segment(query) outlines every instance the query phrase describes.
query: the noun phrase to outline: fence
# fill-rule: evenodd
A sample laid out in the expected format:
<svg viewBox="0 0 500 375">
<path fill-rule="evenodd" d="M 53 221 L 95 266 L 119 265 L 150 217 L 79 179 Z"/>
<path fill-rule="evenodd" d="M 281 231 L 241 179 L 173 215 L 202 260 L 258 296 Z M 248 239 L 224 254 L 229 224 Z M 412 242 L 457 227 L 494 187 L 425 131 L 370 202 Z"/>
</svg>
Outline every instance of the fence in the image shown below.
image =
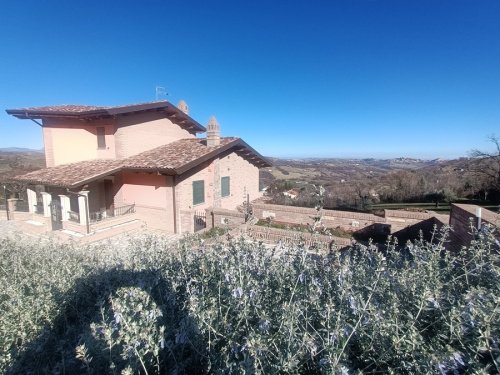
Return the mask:
<svg viewBox="0 0 500 375">
<path fill-rule="evenodd" d="M 207 226 L 206 221 L 206 211 L 196 211 L 194 215 L 194 232 L 204 229 Z"/>
<path fill-rule="evenodd" d="M 207 226 L 220 226 L 229 227 L 233 228 L 243 224 L 246 222 L 246 214 L 241 212 L 226 209 L 218 208 L 214 208 L 207 211 L 212 218 L 211 222 L 207 223 Z"/>
<path fill-rule="evenodd" d="M 79 223 L 80 221 L 80 216 L 78 212 L 70 211 L 68 211 L 69 216 L 69 220 L 73 222 Z"/>
<path fill-rule="evenodd" d="M 127 205 L 118 207 L 111 209 L 98 211 L 89 213 L 89 218 L 91 223 L 98 222 L 108 218 L 111 218 L 125 215 L 135 213 L 135 204 L 130 204 L 132 205 Z"/>
<path fill-rule="evenodd" d="M 44 210 L 43 203 L 36 203 L 38 204 L 34 205 L 35 210 L 34 210 L 36 214 L 42 214 L 42 215 L 44 214 Z"/>
<path fill-rule="evenodd" d="M 29 212 L 29 205 L 27 201 L 23 201 L 19 200 L 15 202 L 14 206 L 14 210 L 18 212 Z"/>
</svg>

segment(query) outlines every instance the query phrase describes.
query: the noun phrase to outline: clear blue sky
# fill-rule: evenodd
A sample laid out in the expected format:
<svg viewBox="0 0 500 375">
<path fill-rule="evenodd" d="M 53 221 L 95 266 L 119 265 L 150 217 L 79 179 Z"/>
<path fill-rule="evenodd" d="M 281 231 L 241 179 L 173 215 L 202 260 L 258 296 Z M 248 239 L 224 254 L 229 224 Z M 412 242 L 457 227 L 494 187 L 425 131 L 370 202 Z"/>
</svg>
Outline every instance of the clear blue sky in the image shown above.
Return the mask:
<svg viewBox="0 0 500 375">
<path fill-rule="evenodd" d="M 194 118 L 204 125 L 212 114 L 218 118 L 223 135 L 240 136 L 265 156 L 399 157 L 409 156 L 429 158 L 465 156 L 471 148 L 488 149 L 487 135 L 500 133 L 500 0 L 438 0 L 252 1 L 58 1 L 3 1 L 0 8 L 0 147 L 42 148 L 41 130 L 28 120 L 18 120 L 5 114 L 5 108 L 59 104 L 115 105 L 155 100 L 156 85 L 166 87 L 169 102 L 186 99 Z"/>
</svg>

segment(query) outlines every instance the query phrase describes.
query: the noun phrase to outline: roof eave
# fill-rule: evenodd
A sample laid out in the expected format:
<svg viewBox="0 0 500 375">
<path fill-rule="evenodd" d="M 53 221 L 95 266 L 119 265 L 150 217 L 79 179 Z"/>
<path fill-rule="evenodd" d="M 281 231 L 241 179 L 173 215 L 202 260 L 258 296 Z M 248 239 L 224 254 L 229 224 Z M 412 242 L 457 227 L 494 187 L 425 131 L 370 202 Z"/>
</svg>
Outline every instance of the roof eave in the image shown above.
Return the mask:
<svg viewBox="0 0 500 375">
<path fill-rule="evenodd" d="M 157 110 L 161 110 L 165 111 L 167 117 L 171 119 L 175 117 L 175 122 L 182 126 L 192 128 L 194 133 L 201 133 L 206 132 L 206 128 L 188 115 L 167 101 L 141 104 L 97 109 L 77 112 L 57 111 L 30 110 L 28 109 L 6 109 L 6 113 L 20 119 L 32 119 L 55 118 L 88 119 L 92 119 L 98 117 L 112 117 L 125 115 L 140 112 L 145 112 Z"/>
<path fill-rule="evenodd" d="M 222 153 L 231 149 L 239 146 L 242 148 L 246 149 L 255 156 L 257 160 L 260 160 L 260 163 L 256 162 L 251 163 L 258 164 L 258 168 L 269 167 L 273 165 L 266 159 L 240 138 L 238 138 L 206 154 L 199 158 L 185 164 L 177 168 L 174 169 L 178 175 L 182 174 L 201 164 L 206 161 L 211 159 Z"/>
<path fill-rule="evenodd" d="M 103 177 L 105 177 L 116 173 L 122 170 L 122 166 L 120 166 L 95 175 L 85 179 L 72 184 L 68 186 L 68 187 L 72 188 L 87 184 L 95 181 Z"/>
<path fill-rule="evenodd" d="M 233 147 L 239 143 L 240 139 L 238 138 L 226 144 L 211 151 L 210 152 L 175 169 L 176 174 L 180 175 L 201 164 L 206 161 L 211 159 L 215 157 L 221 153 Z"/>
<path fill-rule="evenodd" d="M 260 164 L 259 168 L 270 167 L 272 167 L 272 163 L 249 145 L 244 141 L 241 139 L 239 139 L 239 143 L 242 147 L 247 149 L 259 159 L 260 159 Z"/>
<path fill-rule="evenodd" d="M 171 168 L 148 167 L 145 167 L 129 166 L 126 165 L 122 167 L 122 171 L 132 172 L 153 173 L 160 173 L 166 175 L 175 175 L 176 173 L 175 169 Z"/>
</svg>

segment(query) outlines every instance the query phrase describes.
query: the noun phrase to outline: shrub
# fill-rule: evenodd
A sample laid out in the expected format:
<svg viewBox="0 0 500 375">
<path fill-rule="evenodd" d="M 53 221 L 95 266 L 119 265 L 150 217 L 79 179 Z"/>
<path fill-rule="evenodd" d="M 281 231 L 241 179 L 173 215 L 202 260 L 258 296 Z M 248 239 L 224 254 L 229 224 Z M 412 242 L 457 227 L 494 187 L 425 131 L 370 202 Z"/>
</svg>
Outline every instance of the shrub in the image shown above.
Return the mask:
<svg viewBox="0 0 500 375">
<path fill-rule="evenodd" d="M 175 245 L 169 244 L 161 237 L 141 237 L 131 241 L 125 253 L 109 248 L 79 248 L 48 243 L 36 244 L 21 240 L 0 239 L 0 329 L 0 371 L 10 373 L 39 372 L 92 373 L 354 373 L 474 373 L 499 371 L 499 266 L 498 251 L 490 232 L 484 231 L 469 247 L 456 254 L 444 251 L 446 232 L 429 242 L 417 241 L 401 247 L 389 242 L 384 251 L 362 246 L 326 255 L 312 255 L 300 247 L 276 253 L 261 244 L 240 239 L 210 247 L 189 238 Z"/>
</svg>

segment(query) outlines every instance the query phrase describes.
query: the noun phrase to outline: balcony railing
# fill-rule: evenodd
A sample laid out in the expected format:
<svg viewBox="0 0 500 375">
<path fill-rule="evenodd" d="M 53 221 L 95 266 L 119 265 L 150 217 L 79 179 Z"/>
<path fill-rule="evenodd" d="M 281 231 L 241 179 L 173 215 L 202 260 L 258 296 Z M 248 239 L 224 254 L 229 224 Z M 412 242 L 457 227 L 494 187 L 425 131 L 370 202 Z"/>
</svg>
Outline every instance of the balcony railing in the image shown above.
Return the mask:
<svg viewBox="0 0 500 375">
<path fill-rule="evenodd" d="M 96 211 L 89 214 L 90 222 L 93 223 L 101 221 L 106 219 L 125 215 L 135 213 L 135 203 L 130 205 L 116 207 L 112 209 Z"/>
<path fill-rule="evenodd" d="M 128 205 L 114 208 L 113 211 L 113 216 L 120 216 L 128 214 L 135 213 L 135 204 L 130 204 L 132 205 Z"/>
<path fill-rule="evenodd" d="M 22 212 L 29 212 L 29 205 L 27 201 L 18 200 L 15 204 L 14 209 L 15 207 L 15 211 Z"/>
<path fill-rule="evenodd" d="M 36 203 L 38 204 L 34 205 L 34 212 L 37 214 L 44 214 L 44 210 L 43 203 Z"/>
<path fill-rule="evenodd" d="M 79 223 L 80 221 L 80 216 L 78 212 L 70 211 L 68 211 L 69 216 L 69 220 L 73 222 Z"/>
<path fill-rule="evenodd" d="M 91 223 L 99 222 L 100 221 L 104 220 L 108 216 L 105 209 L 100 211 L 92 212 L 89 213 L 89 218 Z"/>
</svg>

